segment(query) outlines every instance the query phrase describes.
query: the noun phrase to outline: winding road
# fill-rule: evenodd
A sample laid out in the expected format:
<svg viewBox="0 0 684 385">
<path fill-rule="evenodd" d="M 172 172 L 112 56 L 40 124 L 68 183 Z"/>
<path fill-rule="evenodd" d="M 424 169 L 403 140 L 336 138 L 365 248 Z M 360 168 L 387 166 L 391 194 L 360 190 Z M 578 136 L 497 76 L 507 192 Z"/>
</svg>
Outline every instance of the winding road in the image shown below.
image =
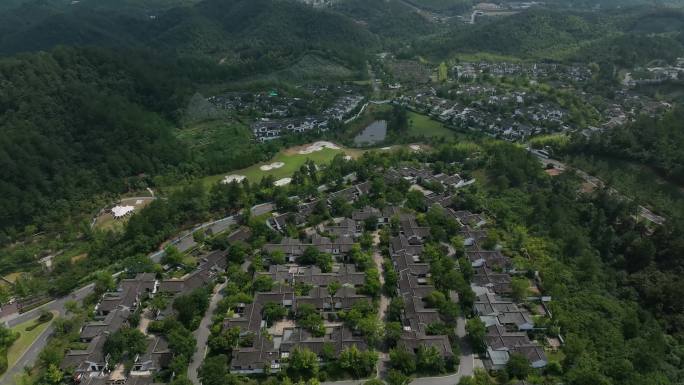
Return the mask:
<svg viewBox="0 0 684 385">
<path fill-rule="evenodd" d="M 80 302 L 94 291 L 94 284 L 89 284 L 76 290 L 67 296 L 56 299 L 32 310 L 22 313 L 16 313 L 0 318 L 0 323 L 10 328 L 22 323 L 35 319 L 44 311 L 51 311 L 56 312 L 58 317 L 66 315 L 66 303 L 70 301 Z M 25 367 L 32 367 L 37 360 L 40 353 L 45 347 L 55 328 L 51 324 L 44 332 L 40 334 L 13 367 L 9 368 L 0 378 L 0 385 L 10 385 L 16 383 L 15 377 L 23 372 Z M 237 222 L 237 216 L 230 216 L 214 221 L 201 224 L 190 230 L 182 233 L 175 239 L 170 242 L 182 252 L 192 249 L 197 245 L 192 235 L 195 231 L 202 229 L 210 230 L 214 234 L 224 231 Z M 274 207 L 272 203 L 264 203 L 250 208 L 252 215 L 262 215 L 273 211 Z M 206 336 L 202 331 L 202 323 L 196 335 L 199 347 L 206 347 L 206 341 L 208 337 L 208 326 L 206 330 Z M 220 299 L 216 294 L 212 299 L 213 308 L 210 308 L 202 322 L 210 322 L 216 304 Z M 164 249 L 150 254 L 149 258 L 158 264 L 164 254 Z M 193 356 L 193 362 L 197 361 L 194 374 L 190 373 L 196 380 L 197 370 L 203 359 L 204 349 L 201 357 L 197 360 Z M 121 271 L 112 275 L 117 277 Z M 200 344 L 200 338 L 205 339 Z"/>
<path fill-rule="evenodd" d="M 0 322 L 8 327 L 12 327 L 34 319 L 38 318 L 43 311 L 52 311 L 57 313 L 57 317 L 66 315 L 66 303 L 69 301 L 75 301 L 79 302 L 94 291 L 94 284 L 90 284 L 86 286 L 76 290 L 71 295 L 54 300 L 37 308 L 21 314 L 16 313 L 0 319 Z M 40 353 L 47 344 L 48 339 L 52 334 L 54 330 L 54 326 L 52 324 L 40 334 L 29 348 L 24 352 L 15 365 L 8 369 L 0 378 L 0 384 L 7 385 L 16 384 L 16 377 L 22 373 L 25 367 L 30 367 L 34 365 Z"/>
</svg>

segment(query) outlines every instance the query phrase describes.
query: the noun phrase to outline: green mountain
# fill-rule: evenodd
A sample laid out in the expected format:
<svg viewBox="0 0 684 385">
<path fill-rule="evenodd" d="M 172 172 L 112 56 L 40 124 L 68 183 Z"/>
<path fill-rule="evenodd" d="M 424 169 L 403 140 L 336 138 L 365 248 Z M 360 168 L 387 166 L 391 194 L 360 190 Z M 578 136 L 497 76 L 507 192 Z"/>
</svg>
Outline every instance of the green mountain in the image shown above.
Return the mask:
<svg viewBox="0 0 684 385">
<path fill-rule="evenodd" d="M 533 9 L 506 17 L 481 17 L 474 26 L 457 25 L 436 37 L 426 37 L 414 48 L 417 53 L 434 57 L 444 57 L 459 53 L 472 53 L 485 52 L 502 55 L 514 56 L 525 59 L 544 59 L 574 61 L 609 61 L 621 66 L 629 66 L 646 63 L 657 58 L 673 59 L 684 54 L 684 48 L 681 44 L 684 28 L 682 24 L 683 17 L 681 10 L 671 9 L 656 10 L 638 8 L 620 12 L 585 12 Z"/>
<path fill-rule="evenodd" d="M 0 53 L 9 54 L 26 51 L 47 50 L 57 45 L 93 45 L 103 47 L 130 47 L 151 49 L 163 54 L 200 55 L 215 59 L 238 58 L 241 63 L 260 61 L 266 66 L 277 66 L 294 61 L 308 51 L 315 50 L 358 63 L 365 49 L 377 45 L 377 39 L 367 30 L 340 14 L 318 10 L 295 2 L 264 0 L 209 0 L 190 6 L 184 6 L 153 12 L 125 6 L 112 13 L 105 5 L 112 2 L 98 1 L 102 5 L 60 7 L 42 1 L 29 3 L 0 15 Z"/>
</svg>

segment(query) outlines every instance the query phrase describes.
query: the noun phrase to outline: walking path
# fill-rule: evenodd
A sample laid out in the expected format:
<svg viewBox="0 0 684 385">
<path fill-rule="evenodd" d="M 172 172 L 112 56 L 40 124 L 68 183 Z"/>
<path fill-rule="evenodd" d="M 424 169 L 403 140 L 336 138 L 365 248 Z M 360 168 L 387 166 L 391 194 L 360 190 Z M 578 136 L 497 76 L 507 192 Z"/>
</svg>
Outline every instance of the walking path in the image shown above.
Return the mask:
<svg viewBox="0 0 684 385">
<path fill-rule="evenodd" d="M 212 296 L 209 307 L 198 328 L 193 334 L 197 343 L 197 347 L 188 369 L 188 379 L 195 385 L 200 385 L 199 375 L 198 371 L 207 353 L 207 342 L 211 331 L 210 331 L 213 315 L 219 302 L 223 299 L 223 291 L 227 283 L 223 283 L 215 288 L 214 293 Z"/>
</svg>

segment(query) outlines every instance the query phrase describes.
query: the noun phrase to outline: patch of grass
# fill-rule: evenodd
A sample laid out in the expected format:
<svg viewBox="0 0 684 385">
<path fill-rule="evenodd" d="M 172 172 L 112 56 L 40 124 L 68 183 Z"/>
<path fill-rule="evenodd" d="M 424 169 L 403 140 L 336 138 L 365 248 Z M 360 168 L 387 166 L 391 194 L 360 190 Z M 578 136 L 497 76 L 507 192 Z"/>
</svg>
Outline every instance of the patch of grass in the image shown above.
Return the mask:
<svg viewBox="0 0 684 385">
<path fill-rule="evenodd" d="M 53 321 L 54 317 L 53 319 L 47 322 L 41 324 L 31 329 L 38 321 L 38 318 L 17 325 L 10 329 L 14 332 L 20 334 L 18 339 L 13 343 L 7 351 L 8 365 L 9 368 L 13 367 L 21 357 L 32 344 L 47 328 Z"/>
<path fill-rule="evenodd" d="M 71 263 L 75 263 L 85 259 L 89 255 L 86 253 L 81 253 L 70 258 Z"/>
<path fill-rule="evenodd" d="M 117 231 L 122 230 L 130 217 L 130 216 L 123 218 L 116 219 L 111 213 L 105 212 L 96 219 L 94 227 L 103 230 Z M 138 212 L 154 200 L 148 199 L 144 199 L 124 198 L 116 204 L 124 206 L 129 205 L 135 207 L 134 213 Z"/>
<path fill-rule="evenodd" d="M 461 61 L 468 62 L 486 61 L 495 62 L 519 62 L 523 61 L 519 58 L 514 56 L 502 55 L 484 52 L 477 53 L 460 53 L 455 55 L 455 58 Z"/>
<path fill-rule="evenodd" d="M 430 117 L 410 111 L 408 114 L 409 124 L 409 135 L 412 136 L 438 137 L 453 138 L 455 135 L 453 131 L 447 128 L 441 123 L 430 118 Z"/>
<path fill-rule="evenodd" d="M 13 283 L 15 283 L 18 278 L 23 274 L 25 273 L 21 272 L 15 272 L 5 275 L 3 278 L 7 281 Z"/>
<path fill-rule="evenodd" d="M 348 124 L 345 130 L 345 136 L 351 139 L 373 122 L 378 119 L 377 114 L 389 111 L 392 107 L 388 104 L 368 104 L 367 108 L 364 111 L 358 118 Z"/>
<path fill-rule="evenodd" d="M 204 185 L 208 187 L 223 179 L 227 175 L 233 174 L 246 176 L 250 182 L 259 182 L 264 176 L 271 175 L 277 180 L 282 178 L 291 177 L 293 173 L 297 170 L 309 159 L 320 165 L 329 163 L 337 154 L 343 153 L 355 157 L 362 153 L 361 151 L 343 148 L 336 150 L 326 148 L 310 154 L 301 155 L 291 150 L 284 150 L 280 152 L 271 160 L 253 165 L 244 169 L 231 171 L 216 175 L 209 176 L 202 179 Z M 275 162 L 283 162 L 284 166 L 280 168 L 264 171 L 260 169 L 261 166 L 270 164 Z"/>
</svg>

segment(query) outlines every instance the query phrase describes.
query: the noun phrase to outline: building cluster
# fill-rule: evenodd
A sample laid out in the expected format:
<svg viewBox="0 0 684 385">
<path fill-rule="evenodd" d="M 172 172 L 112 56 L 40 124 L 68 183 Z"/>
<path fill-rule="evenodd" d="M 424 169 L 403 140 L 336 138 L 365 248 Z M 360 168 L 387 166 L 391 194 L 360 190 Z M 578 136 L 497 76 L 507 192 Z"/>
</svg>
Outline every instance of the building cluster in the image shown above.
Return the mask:
<svg viewBox="0 0 684 385">
<path fill-rule="evenodd" d="M 349 95 L 338 98 L 334 104 L 323 111 L 320 115 L 283 119 L 275 119 L 263 118 L 253 123 L 251 127 L 254 135 L 257 140 L 262 142 L 279 138 L 283 135 L 307 132 L 324 132 L 328 130 L 330 123 L 340 121 L 357 109 L 365 97 L 358 95 Z"/>
<path fill-rule="evenodd" d="M 648 85 L 659 84 L 667 81 L 684 79 L 684 58 L 677 58 L 674 64 L 661 66 L 642 68 L 638 68 L 634 71 L 626 74 L 623 80 L 623 85 L 627 87 L 634 87 L 642 85 Z"/>
<path fill-rule="evenodd" d="M 401 316 L 402 334 L 396 345 L 416 354 L 421 347 L 434 348 L 445 359 L 450 359 L 453 355 L 450 339 L 445 335 L 435 335 L 428 332 L 428 327 L 433 324 L 441 323 L 442 319 L 437 309 L 428 306 L 424 299 L 437 289 L 429 283 L 430 267 L 428 263 L 421 259 L 423 248 L 423 243 L 430 233 L 430 228 L 417 226 L 413 214 L 401 214 L 400 234 L 390 239 L 390 253 L 393 265 L 399 276 L 397 293 L 402 299 L 405 306 Z M 450 300 L 455 302 L 459 299 L 455 292 L 450 294 Z"/>
<path fill-rule="evenodd" d="M 277 243 L 265 244 L 261 249 L 268 255 L 281 254 L 286 262 L 282 265 L 271 265 L 267 271 L 257 273 L 257 278 L 266 277 L 275 284 L 270 292 L 256 292 L 251 304 L 237 304 L 232 314 L 224 320 L 224 329 L 239 328 L 241 344 L 233 351 L 231 369 L 232 373 L 250 374 L 273 373 L 281 370 L 295 347 L 306 348 L 323 358 L 324 352 L 336 354 L 354 345 L 361 350 L 369 348 L 361 336 L 336 319 L 337 312 L 350 310 L 360 303 L 372 303 L 372 298 L 358 290 L 365 284 L 366 275 L 350 263 L 349 255 L 365 228 L 371 224 L 375 227 L 389 226 L 395 219 L 399 229 L 397 236 L 391 239 L 391 251 L 394 264 L 400 276 L 397 292 L 405 299 L 406 307 L 402 315 L 403 332 L 397 344 L 414 353 L 421 346 L 435 348 L 446 359 L 454 356 L 447 335 L 432 335 L 427 332 L 427 326 L 441 320 L 437 310 L 426 305 L 422 299 L 435 290 L 429 283 L 429 266 L 419 260 L 425 240 L 430 236 L 430 228 L 418 225 L 414 215 L 392 206 L 381 209 L 367 206 L 353 211 L 349 217 L 337 218 L 306 229 L 304 233 L 309 235 L 304 239 L 283 238 Z M 370 182 L 363 182 L 330 194 L 326 198 L 300 204 L 293 212 L 274 215 L 266 221 L 273 230 L 285 233 L 288 226 L 304 227 L 311 215 L 322 206 L 330 206 L 339 199 L 352 204 L 370 192 Z M 442 184 L 449 192 L 468 183 L 457 175 L 433 174 L 427 169 L 411 167 L 389 169 L 385 176 L 389 182 L 401 178 L 415 184 L 425 181 Z M 324 318 L 324 332 L 315 334 L 293 322 L 302 306 L 312 307 Z M 335 259 L 331 271 L 323 271 L 319 267 L 299 264 L 300 258 L 312 249 L 330 255 Z M 290 316 L 272 324 L 268 323 L 263 311 L 270 303 L 284 307 Z M 431 193 L 425 197 L 441 202 L 448 201 L 447 196 Z M 466 223 L 482 221 L 469 214 L 459 213 Z M 333 282 L 340 283 L 340 289 L 330 293 L 329 286 Z M 302 285 L 310 288 L 306 293 L 296 289 Z M 457 295 L 453 292 L 452 299 L 457 300 Z"/>
<path fill-rule="evenodd" d="M 262 250 L 270 254 L 280 253 L 285 257 L 286 265 L 270 265 L 269 271 L 257 273 L 257 277 L 268 277 L 275 285 L 271 292 L 256 292 L 253 302 L 249 304 L 238 304 L 234 310 L 234 315 L 224 320 L 224 328 L 238 328 L 241 341 L 248 341 L 234 349 L 230 368 L 232 373 L 249 374 L 272 373 L 280 371 L 283 363 L 287 361 L 294 348 L 305 348 L 317 354 L 321 359 L 325 351 L 337 355 L 345 349 L 354 346 L 360 349 L 367 349 L 367 345 L 361 336 L 339 322 L 331 322 L 337 312 L 350 310 L 360 302 L 370 303 L 373 299 L 357 291 L 365 283 L 365 273 L 357 270 L 354 264 L 350 264 L 347 257 L 359 235 L 360 221 L 349 218 L 342 218 L 329 224 L 321 225 L 320 229 L 322 234 L 336 234 L 332 238 L 315 232 L 305 241 L 284 237 L 279 243 L 265 244 Z M 291 213 L 276 215 L 268 220 L 268 225 L 278 231 L 283 231 L 290 220 L 295 226 L 305 223 L 317 205 L 329 205 L 333 199 L 338 198 L 353 202 L 369 192 L 369 183 L 362 183 L 329 195 L 327 199 L 300 205 L 296 213 Z M 268 304 L 281 305 L 295 319 L 302 305 L 311 305 L 325 319 L 323 332 L 315 334 L 289 319 L 280 320 L 269 326 L 262 311 Z M 330 272 L 324 272 L 318 267 L 297 264 L 298 259 L 310 248 L 332 255 L 336 259 Z M 334 282 L 340 283 L 341 287 L 333 293 L 329 292 L 329 285 Z M 296 285 L 304 285 L 310 288 L 307 293 L 297 292 Z"/>
<path fill-rule="evenodd" d="M 418 112 L 429 116 L 448 125 L 483 132 L 491 136 L 512 141 L 519 140 L 524 140 L 534 135 L 559 132 L 565 132 L 573 129 L 573 125 L 569 121 L 570 116 L 567 110 L 534 94 L 505 91 L 495 87 L 480 85 L 467 85 L 451 91 L 453 98 L 449 99 L 438 96 L 434 89 L 426 88 L 396 98 L 393 102 Z"/>
<path fill-rule="evenodd" d="M 521 76 L 537 80 L 558 80 L 570 82 L 584 82 L 591 79 L 592 73 L 589 67 L 582 65 L 565 65 L 554 63 L 522 63 L 500 62 L 490 62 L 483 61 L 479 62 L 464 62 L 452 67 L 452 71 L 455 77 L 459 79 L 476 79 L 485 75 L 500 77 L 519 77 Z"/>
<path fill-rule="evenodd" d="M 95 307 L 94 319 L 83 326 L 80 331 L 79 338 L 82 348 L 69 350 L 60 364 L 60 368 L 71 375 L 73 383 L 85 385 L 107 385 L 111 384 L 142 385 L 154 384 L 156 374 L 167 368 L 174 356 L 165 338 L 148 332 L 146 328 L 148 322 L 139 322 L 138 328 L 145 336 L 146 352 L 131 358 L 133 364 L 128 366 L 121 362 L 115 362 L 105 348 L 108 338 L 124 328 L 132 327 L 130 318 L 135 314 L 141 314 L 146 300 L 154 296 L 164 296 L 171 297 L 181 294 L 186 294 L 211 283 L 218 274 L 227 268 L 226 252 L 217 251 L 201 258 L 197 269 L 181 278 L 158 279 L 154 273 L 141 273 L 130 279 L 121 280 L 116 291 L 105 293 Z M 168 308 L 151 315 L 155 319 L 161 319 L 173 311 L 170 304 Z"/>
<path fill-rule="evenodd" d="M 543 346 L 531 340 L 528 333 L 535 329 L 534 317 L 530 311 L 512 299 L 512 276 L 515 272 L 511 259 L 503 254 L 498 250 L 485 250 L 482 245 L 487 235 L 485 231 L 469 225 L 467 220 L 462 232 L 466 249 L 465 254 L 474 271 L 471 281 L 471 286 L 477 297 L 474 306 L 474 310 L 487 329 L 486 336 L 487 352 L 484 362 L 486 369 L 497 370 L 505 368 L 511 354 L 520 354 L 526 358 L 534 368 L 545 367 L 548 361 Z M 547 297 L 535 297 L 534 299 L 540 301 L 540 308 L 544 315 L 550 315 L 545 304 L 551 299 Z M 465 214 L 451 211 L 458 217 Z"/>
<path fill-rule="evenodd" d="M 599 133 L 619 127 L 634 121 L 640 116 L 656 117 L 661 115 L 672 108 L 672 104 L 661 100 L 657 100 L 647 96 L 639 94 L 631 90 L 623 89 L 615 92 L 615 101 L 599 107 L 602 118 L 602 123 L 597 126 L 590 126 L 581 131 L 582 134 L 588 137 L 594 134 Z"/>
</svg>

